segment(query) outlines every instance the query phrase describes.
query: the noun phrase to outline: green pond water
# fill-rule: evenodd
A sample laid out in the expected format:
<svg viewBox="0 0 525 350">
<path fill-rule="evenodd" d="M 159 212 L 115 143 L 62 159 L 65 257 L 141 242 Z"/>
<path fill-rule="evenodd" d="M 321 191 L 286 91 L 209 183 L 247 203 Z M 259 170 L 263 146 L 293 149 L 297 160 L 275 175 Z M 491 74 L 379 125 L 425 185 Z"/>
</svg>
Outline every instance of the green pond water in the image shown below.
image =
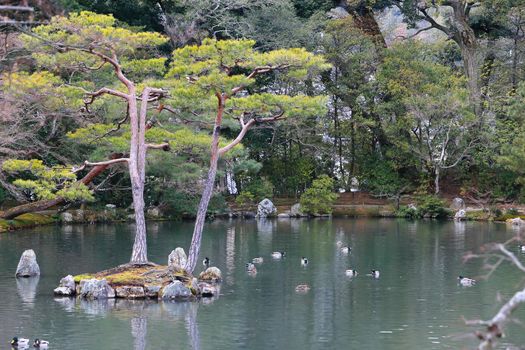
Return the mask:
<svg viewBox="0 0 525 350">
<path fill-rule="evenodd" d="M 129 259 L 133 236 L 133 225 L 90 225 L 44 227 L 0 235 L 0 349 L 8 349 L 11 337 L 42 338 L 51 342 L 50 349 L 341 349 L 472 349 L 477 342 L 471 335 L 474 328 L 466 327 L 461 317 L 489 319 L 501 304 L 496 295 L 507 297 L 521 285 L 523 275 L 509 266 L 504 266 L 488 280 L 469 288 L 458 286 L 456 278 L 461 274 L 475 278 L 483 273 L 481 261 L 462 262 L 464 252 L 477 250 L 484 243 L 504 240 L 516 233 L 503 224 L 392 220 L 350 219 L 288 220 L 219 220 L 208 223 L 205 229 L 201 257 L 209 256 L 213 264 L 222 270 L 224 278 L 220 298 L 190 303 L 112 300 L 92 302 L 53 297 L 52 291 L 64 275 L 98 271 L 124 263 Z M 148 223 L 149 259 L 164 265 L 171 250 L 179 246 L 187 249 L 191 240 L 192 224 L 183 222 Z M 35 249 L 42 273 L 40 278 L 16 280 L 14 275 L 20 254 L 28 248 Z M 508 343 L 525 344 L 525 325 L 516 325 L 509 328 L 500 348 L 505 349 Z M 259 255 L 265 259 L 256 276 L 247 275 L 244 263 Z M 336 245 L 337 240 L 353 247 L 351 254 L 342 255 Z M 271 260 L 271 251 L 287 251 L 286 258 L 280 261 Z M 311 289 L 307 294 L 297 294 L 294 287 L 303 283 L 310 285 Z M 356 268 L 361 274 L 352 279 L 345 277 L 346 268 Z M 379 280 L 365 275 L 373 268 L 382 271 Z M 299 263 L 303 255 L 310 260 L 306 269 Z M 525 312 L 519 311 L 514 316 L 525 321 Z"/>
</svg>

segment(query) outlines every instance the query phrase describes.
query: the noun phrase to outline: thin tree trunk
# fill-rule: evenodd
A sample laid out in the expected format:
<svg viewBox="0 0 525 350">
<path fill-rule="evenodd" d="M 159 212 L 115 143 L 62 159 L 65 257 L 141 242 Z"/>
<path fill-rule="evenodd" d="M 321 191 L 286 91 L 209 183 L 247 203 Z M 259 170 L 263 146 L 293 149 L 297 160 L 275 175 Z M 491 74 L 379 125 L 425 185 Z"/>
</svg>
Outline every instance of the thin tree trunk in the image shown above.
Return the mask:
<svg viewBox="0 0 525 350">
<path fill-rule="evenodd" d="M 203 229 L 205 221 L 208 205 L 212 195 L 216 176 L 219 156 L 219 140 L 220 130 L 224 109 L 224 104 L 226 99 L 224 95 L 218 95 L 218 111 L 216 116 L 212 138 L 210 164 L 207 178 L 204 190 L 199 204 L 190 248 L 188 254 L 188 258 L 185 270 L 190 274 L 192 274 L 197 264 L 200 250 Z"/>
<path fill-rule="evenodd" d="M 435 189 L 435 193 L 436 195 L 440 193 L 440 188 L 439 184 L 440 180 L 440 171 L 439 167 L 436 167 L 435 172 L 435 177 L 434 181 Z"/>
</svg>

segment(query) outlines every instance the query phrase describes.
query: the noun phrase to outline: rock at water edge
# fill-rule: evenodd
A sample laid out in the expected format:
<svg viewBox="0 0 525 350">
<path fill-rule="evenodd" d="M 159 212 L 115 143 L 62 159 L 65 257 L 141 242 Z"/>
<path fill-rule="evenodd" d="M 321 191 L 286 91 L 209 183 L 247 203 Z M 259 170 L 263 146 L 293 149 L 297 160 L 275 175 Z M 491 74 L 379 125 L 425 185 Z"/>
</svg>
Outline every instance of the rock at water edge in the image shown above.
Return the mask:
<svg viewBox="0 0 525 350">
<path fill-rule="evenodd" d="M 32 248 L 23 252 L 20 259 L 17 267 L 15 277 L 31 277 L 40 275 L 40 269 L 36 259 L 36 255 Z"/>
</svg>

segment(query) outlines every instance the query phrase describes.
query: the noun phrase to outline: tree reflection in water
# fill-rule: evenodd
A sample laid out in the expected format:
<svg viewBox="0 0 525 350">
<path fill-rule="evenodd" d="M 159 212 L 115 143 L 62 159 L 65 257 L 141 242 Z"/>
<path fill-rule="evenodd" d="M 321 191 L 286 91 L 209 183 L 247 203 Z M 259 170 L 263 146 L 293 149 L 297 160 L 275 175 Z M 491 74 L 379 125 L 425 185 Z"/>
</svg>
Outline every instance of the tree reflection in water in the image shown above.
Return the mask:
<svg viewBox="0 0 525 350">
<path fill-rule="evenodd" d="M 148 320 L 159 320 L 176 322 L 184 322 L 188 338 L 188 342 L 193 350 L 200 350 L 200 335 L 198 327 L 197 318 L 198 310 L 200 303 L 212 303 L 215 299 L 209 298 L 204 298 L 196 302 L 167 302 L 152 300 L 136 300 L 114 299 L 92 300 L 80 300 L 73 298 L 54 298 L 67 312 L 81 312 L 88 315 L 106 316 L 111 315 L 117 318 L 122 319 L 130 320 L 131 330 L 131 334 L 133 338 L 133 350 L 144 350 L 148 348 L 147 343 L 147 334 Z"/>
</svg>

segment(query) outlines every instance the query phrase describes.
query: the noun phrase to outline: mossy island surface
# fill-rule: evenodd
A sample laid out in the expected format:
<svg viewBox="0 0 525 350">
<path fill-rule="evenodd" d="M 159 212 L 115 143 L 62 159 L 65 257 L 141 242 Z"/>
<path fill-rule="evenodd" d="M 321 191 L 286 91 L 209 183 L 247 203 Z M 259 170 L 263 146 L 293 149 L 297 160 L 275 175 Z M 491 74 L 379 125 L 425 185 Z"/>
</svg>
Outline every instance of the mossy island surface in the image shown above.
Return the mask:
<svg viewBox="0 0 525 350">
<path fill-rule="evenodd" d="M 182 269 L 176 269 L 169 266 L 150 263 L 140 265 L 126 264 L 96 273 L 89 273 L 65 277 L 60 281 L 60 285 L 54 290 L 55 296 L 75 297 L 86 299 L 102 299 L 113 298 L 136 299 L 183 300 L 195 300 L 202 297 L 211 297 L 219 295 L 221 276 L 220 270 L 215 267 L 211 267 L 201 273 L 198 279 Z"/>
</svg>

